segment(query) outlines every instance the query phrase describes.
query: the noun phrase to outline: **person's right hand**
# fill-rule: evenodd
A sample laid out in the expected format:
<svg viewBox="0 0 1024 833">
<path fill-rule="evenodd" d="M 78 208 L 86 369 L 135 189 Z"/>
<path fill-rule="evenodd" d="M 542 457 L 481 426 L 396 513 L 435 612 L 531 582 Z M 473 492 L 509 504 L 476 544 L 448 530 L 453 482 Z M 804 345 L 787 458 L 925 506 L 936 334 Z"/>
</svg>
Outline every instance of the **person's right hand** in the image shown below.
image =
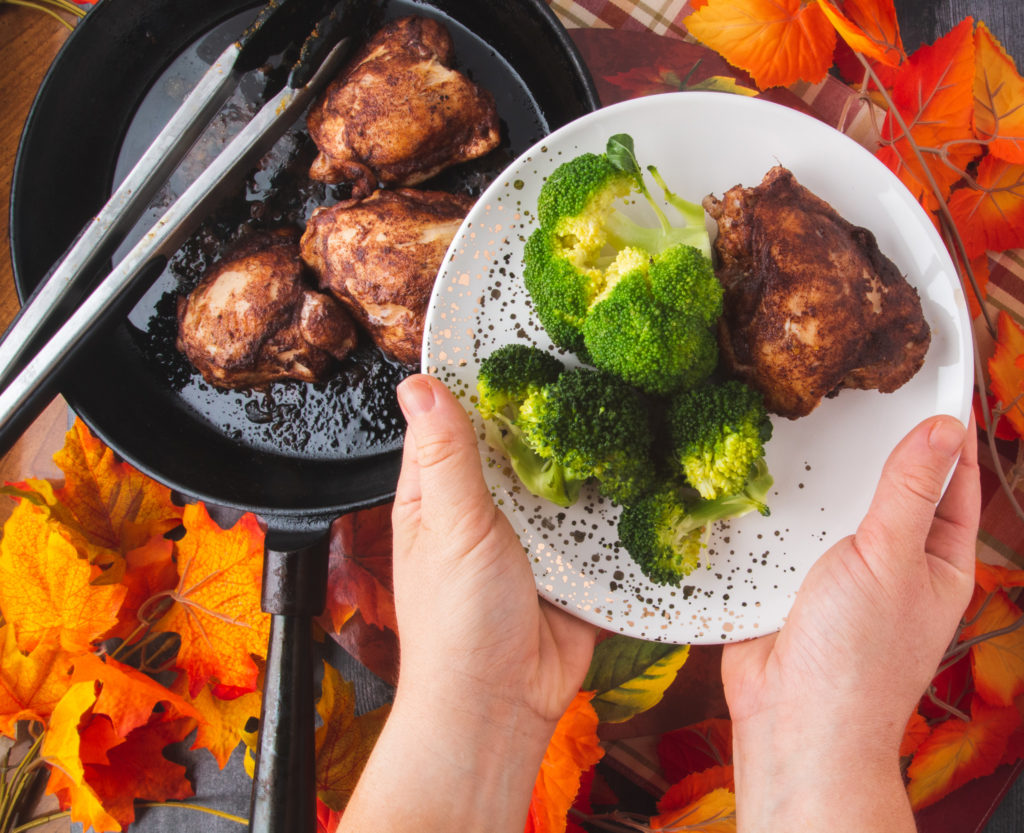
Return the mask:
<svg viewBox="0 0 1024 833">
<path fill-rule="evenodd" d="M 919 425 L 896 447 L 886 464 L 870 510 L 854 535 L 837 543 L 810 569 L 784 627 L 776 634 L 725 647 L 721 670 L 733 725 L 739 829 L 766 832 L 828 828 L 830 833 L 915 830 L 898 764 L 898 748 L 909 717 L 933 676 L 971 595 L 980 504 L 976 434 L 951 417 L 935 417 Z M 944 496 L 941 489 L 959 453 L 959 460 Z"/>
</svg>

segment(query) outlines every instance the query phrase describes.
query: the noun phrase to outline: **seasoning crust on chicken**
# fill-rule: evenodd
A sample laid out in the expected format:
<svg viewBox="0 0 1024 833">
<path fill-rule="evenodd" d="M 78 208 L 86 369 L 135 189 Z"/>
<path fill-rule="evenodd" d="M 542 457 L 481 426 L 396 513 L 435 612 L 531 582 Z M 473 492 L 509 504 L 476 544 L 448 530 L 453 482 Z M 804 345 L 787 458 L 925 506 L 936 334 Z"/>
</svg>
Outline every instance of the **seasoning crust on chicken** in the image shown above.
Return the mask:
<svg viewBox="0 0 1024 833">
<path fill-rule="evenodd" d="M 404 188 L 376 191 L 367 199 L 346 201 L 314 210 L 301 241 L 302 258 L 319 277 L 320 285 L 342 301 L 385 354 L 404 365 L 415 367 L 420 361 L 426 310 L 444 255 L 474 200 L 464 195 Z"/>
<path fill-rule="evenodd" d="M 371 38 L 344 72 L 329 85 L 308 116 L 308 130 L 320 152 L 310 170 L 310 178 L 330 183 L 352 182 L 352 197 L 367 196 L 378 184 L 408 186 L 423 182 L 449 166 L 482 156 L 497 146 L 500 140 L 499 120 L 493 96 L 453 68 L 454 46 L 447 28 L 433 19 L 415 16 L 393 20 Z"/>
<path fill-rule="evenodd" d="M 716 271 L 725 290 L 724 311 L 718 327 L 722 361 L 728 371 L 762 392 L 769 411 L 793 419 L 810 414 L 824 397 L 836 395 L 843 387 L 893 392 L 910 380 L 923 364 L 931 336 L 917 292 L 880 250 L 872 233 L 843 219 L 830 205 L 799 184 L 789 170 L 776 165 L 754 189 L 737 186 L 725 192 L 720 200 L 709 195 L 703 205 L 718 224 Z"/>
<path fill-rule="evenodd" d="M 178 298 L 178 329 L 177 346 L 210 384 L 227 389 L 259 387 L 278 380 L 291 379 L 307 382 L 325 381 L 339 362 L 356 346 L 359 334 L 350 316 L 334 298 L 306 286 L 296 231 L 282 231 L 254 235 L 206 275 L 188 296 Z"/>
</svg>

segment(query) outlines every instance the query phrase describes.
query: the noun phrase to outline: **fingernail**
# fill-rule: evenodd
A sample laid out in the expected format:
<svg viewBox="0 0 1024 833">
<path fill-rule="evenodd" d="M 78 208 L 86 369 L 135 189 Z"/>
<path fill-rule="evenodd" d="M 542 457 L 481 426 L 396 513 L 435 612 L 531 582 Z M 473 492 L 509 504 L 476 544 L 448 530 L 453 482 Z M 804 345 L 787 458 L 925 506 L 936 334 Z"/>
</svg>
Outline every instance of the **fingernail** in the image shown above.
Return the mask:
<svg viewBox="0 0 1024 833">
<path fill-rule="evenodd" d="M 966 434 L 966 430 L 960 422 L 952 419 L 944 419 L 937 422 L 931 430 L 929 437 L 930 447 L 935 451 L 949 457 L 953 456 L 961 450 Z"/>
<path fill-rule="evenodd" d="M 435 401 L 434 393 L 428 380 L 421 376 L 414 376 L 406 379 L 397 388 L 399 403 L 406 416 L 427 414 L 434 407 Z"/>
</svg>

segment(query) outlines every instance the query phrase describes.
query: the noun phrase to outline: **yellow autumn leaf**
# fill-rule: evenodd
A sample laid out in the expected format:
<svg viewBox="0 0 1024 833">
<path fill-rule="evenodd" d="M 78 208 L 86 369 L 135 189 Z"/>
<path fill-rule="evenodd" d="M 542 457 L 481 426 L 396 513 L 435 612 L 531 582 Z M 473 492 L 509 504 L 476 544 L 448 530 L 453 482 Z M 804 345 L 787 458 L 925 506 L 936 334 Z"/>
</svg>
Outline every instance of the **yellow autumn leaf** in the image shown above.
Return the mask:
<svg viewBox="0 0 1024 833">
<path fill-rule="evenodd" d="M 651 830 L 656 831 L 689 831 L 689 833 L 736 833 L 736 798 L 734 793 L 724 788 L 716 788 L 681 809 L 664 813 L 651 819 Z"/>
<path fill-rule="evenodd" d="M 658 704 L 688 657 L 689 647 L 647 641 L 615 634 L 596 645 L 591 665 L 582 686 L 584 690 L 597 692 L 591 702 L 601 722 L 622 722 Z"/>
<path fill-rule="evenodd" d="M 975 60 L 974 96 L 975 100 L 974 123 L 979 139 L 986 141 L 989 153 L 1008 162 L 1024 164 L 1024 79 L 1019 73 L 1013 60 L 991 33 L 983 22 L 979 22 L 974 32 Z"/>
</svg>

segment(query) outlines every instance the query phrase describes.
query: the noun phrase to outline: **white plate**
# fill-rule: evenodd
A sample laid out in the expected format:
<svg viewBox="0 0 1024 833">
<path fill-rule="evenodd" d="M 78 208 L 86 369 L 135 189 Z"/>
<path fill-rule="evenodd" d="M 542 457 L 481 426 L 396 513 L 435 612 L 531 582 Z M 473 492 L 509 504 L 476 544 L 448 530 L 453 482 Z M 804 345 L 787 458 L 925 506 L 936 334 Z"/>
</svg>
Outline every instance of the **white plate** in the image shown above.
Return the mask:
<svg viewBox="0 0 1024 833">
<path fill-rule="evenodd" d="M 686 92 L 645 97 L 604 108 L 558 130 L 519 158 L 478 200 L 452 244 L 434 290 L 425 335 L 423 370 L 442 379 L 466 406 L 478 430 L 487 483 L 529 552 L 540 594 L 575 614 L 613 631 L 672 643 L 719 643 L 770 633 L 783 624 L 807 569 L 831 545 L 854 530 L 866 510 L 886 456 L 907 431 L 930 414 L 947 413 L 967 421 L 973 380 L 972 348 L 966 302 L 950 258 L 927 216 L 895 176 L 861 146 L 814 118 L 765 101 L 721 93 Z M 924 366 L 910 382 L 893 394 L 848 389 L 796 422 L 775 416 L 766 458 L 775 480 L 768 518 L 755 514 L 718 526 L 710 544 L 709 568 L 699 567 L 678 590 L 649 583 L 616 541 L 617 509 L 586 489 L 576 505 L 566 510 L 531 495 L 514 479 L 503 457 L 486 446 L 481 421 L 472 405 L 478 361 L 504 342 L 525 341 L 547 346 L 551 343 L 534 319 L 521 276 L 523 243 L 535 226 L 536 199 L 543 180 L 560 163 L 584 151 L 603 152 L 608 137 L 623 131 L 633 136 L 640 165 L 656 164 L 673 191 L 695 202 L 739 184 L 756 186 L 769 168 L 780 163 L 851 222 L 874 231 L 880 248 L 918 289 L 933 338 Z"/>
</svg>

